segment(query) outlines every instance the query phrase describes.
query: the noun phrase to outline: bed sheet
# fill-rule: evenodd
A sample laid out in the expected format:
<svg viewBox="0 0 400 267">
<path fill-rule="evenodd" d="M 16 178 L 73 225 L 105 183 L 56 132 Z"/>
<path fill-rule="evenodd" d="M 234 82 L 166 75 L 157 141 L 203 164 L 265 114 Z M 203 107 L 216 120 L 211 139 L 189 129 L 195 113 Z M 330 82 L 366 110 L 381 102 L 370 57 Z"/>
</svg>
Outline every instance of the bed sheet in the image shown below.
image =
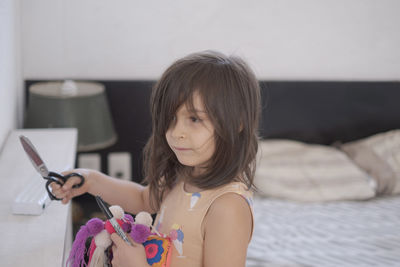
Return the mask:
<svg viewBox="0 0 400 267">
<path fill-rule="evenodd" d="M 301 203 L 255 196 L 254 200 L 255 226 L 252 240 L 249 246 L 246 267 L 266 267 L 335 266 L 400 266 L 400 196 L 395 196 L 375 198 L 367 201 L 342 201 L 322 203 Z"/>
</svg>

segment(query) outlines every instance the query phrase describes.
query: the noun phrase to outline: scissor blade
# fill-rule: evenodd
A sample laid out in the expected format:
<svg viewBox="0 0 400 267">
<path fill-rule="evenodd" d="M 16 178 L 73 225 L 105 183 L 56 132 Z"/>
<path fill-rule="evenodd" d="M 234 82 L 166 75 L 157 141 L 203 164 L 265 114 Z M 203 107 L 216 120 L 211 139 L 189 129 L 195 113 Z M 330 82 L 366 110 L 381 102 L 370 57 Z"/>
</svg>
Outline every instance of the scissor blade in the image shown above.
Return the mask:
<svg viewBox="0 0 400 267">
<path fill-rule="evenodd" d="M 30 160 L 35 168 L 41 175 L 43 177 L 47 177 L 49 173 L 49 172 L 45 164 L 41 158 L 33 145 L 28 138 L 22 135 L 21 134 L 20 139 L 21 143 Z"/>
<path fill-rule="evenodd" d="M 100 196 L 95 196 L 96 201 L 98 205 L 104 214 L 106 215 L 107 219 L 111 219 L 113 216 L 111 212 L 104 202 Z"/>
</svg>

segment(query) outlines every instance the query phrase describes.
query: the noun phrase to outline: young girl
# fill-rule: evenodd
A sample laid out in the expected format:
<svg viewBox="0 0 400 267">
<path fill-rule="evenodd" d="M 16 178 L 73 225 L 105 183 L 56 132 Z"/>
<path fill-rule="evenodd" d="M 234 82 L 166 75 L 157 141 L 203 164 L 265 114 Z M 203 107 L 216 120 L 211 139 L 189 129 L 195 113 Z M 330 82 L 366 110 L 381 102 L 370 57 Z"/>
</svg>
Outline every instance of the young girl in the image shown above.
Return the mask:
<svg viewBox="0 0 400 267">
<path fill-rule="evenodd" d="M 124 210 L 134 214 L 144 211 L 157 215 L 154 225 L 160 233 L 174 235 L 172 246 L 171 267 L 222 266 L 245 266 L 247 248 L 251 238 L 253 227 L 253 219 L 251 203 L 257 146 L 257 133 L 260 109 L 260 91 L 257 79 L 244 61 L 236 57 L 229 57 L 217 52 L 208 51 L 190 55 L 178 60 L 167 69 L 153 89 L 151 98 L 152 134 L 144 150 L 144 169 L 146 186 L 113 178 L 92 170 L 77 169 L 86 179 L 82 187 L 74 189 L 71 187 L 80 180 L 71 179 L 61 187 L 53 184 L 53 193 L 66 204 L 71 198 L 87 192 L 93 195 L 99 195 L 110 204 L 121 206 Z M 143 245 L 138 244 L 128 245 L 117 235 L 113 233 L 113 266 L 148 266 Z"/>
</svg>

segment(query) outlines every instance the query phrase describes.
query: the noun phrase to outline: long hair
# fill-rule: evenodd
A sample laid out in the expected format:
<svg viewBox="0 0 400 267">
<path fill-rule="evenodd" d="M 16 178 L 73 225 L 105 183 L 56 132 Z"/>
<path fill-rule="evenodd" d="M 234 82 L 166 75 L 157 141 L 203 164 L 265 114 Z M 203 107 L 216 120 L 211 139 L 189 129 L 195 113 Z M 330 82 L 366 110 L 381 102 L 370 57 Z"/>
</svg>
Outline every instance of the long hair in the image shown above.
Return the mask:
<svg viewBox="0 0 400 267">
<path fill-rule="evenodd" d="M 258 145 L 258 128 L 260 112 L 260 91 L 259 84 L 253 72 L 243 60 L 234 56 L 229 56 L 213 51 L 207 51 L 191 54 L 175 62 L 165 71 L 160 79 L 153 88 L 150 105 L 152 120 L 152 133 L 144 149 L 144 182 L 150 186 L 150 204 L 155 210 L 159 209 L 165 192 L 173 187 L 179 177 L 185 175 L 191 184 L 203 189 L 215 188 L 233 181 L 240 181 L 246 184 L 249 189 L 254 187 L 253 183 Z M 191 171 L 193 167 L 184 166 L 178 160 L 168 144 L 165 135 L 179 107 L 184 104 L 193 109 L 193 92 L 198 92 L 203 101 L 204 107 L 214 127 L 215 152 L 207 164 L 206 172 L 194 177 Z"/>
</svg>

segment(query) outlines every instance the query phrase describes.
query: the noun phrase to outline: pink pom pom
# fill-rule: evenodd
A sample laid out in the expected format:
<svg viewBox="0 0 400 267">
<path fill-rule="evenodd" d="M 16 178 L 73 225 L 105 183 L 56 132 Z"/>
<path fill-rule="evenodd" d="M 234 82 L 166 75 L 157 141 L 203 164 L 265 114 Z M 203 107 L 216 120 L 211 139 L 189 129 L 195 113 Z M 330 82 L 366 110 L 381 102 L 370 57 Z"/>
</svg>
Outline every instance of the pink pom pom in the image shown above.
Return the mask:
<svg viewBox="0 0 400 267">
<path fill-rule="evenodd" d="M 135 242 L 140 243 L 144 243 L 147 239 L 148 237 L 151 233 L 150 228 L 144 225 L 140 224 L 137 224 L 132 227 L 132 229 L 130 235 Z"/>
<path fill-rule="evenodd" d="M 95 239 L 96 238 L 92 238 L 88 253 L 89 253 L 89 262 L 91 261 L 93 254 L 96 248 Z"/>
<path fill-rule="evenodd" d="M 115 230 L 109 221 L 107 220 L 104 225 L 104 229 L 106 229 L 109 234 L 111 234 L 115 232 Z M 123 223 L 125 222 L 121 221 L 123 220 L 117 219 L 116 220 L 121 227 L 123 227 Z"/>
<path fill-rule="evenodd" d="M 108 233 L 112 234 L 112 233 L 116 232 L 115 231 L 110 222 L 108 221 L 106 221 L 104 227 L 104 229 L 106 229 Z"/>
</svg>

